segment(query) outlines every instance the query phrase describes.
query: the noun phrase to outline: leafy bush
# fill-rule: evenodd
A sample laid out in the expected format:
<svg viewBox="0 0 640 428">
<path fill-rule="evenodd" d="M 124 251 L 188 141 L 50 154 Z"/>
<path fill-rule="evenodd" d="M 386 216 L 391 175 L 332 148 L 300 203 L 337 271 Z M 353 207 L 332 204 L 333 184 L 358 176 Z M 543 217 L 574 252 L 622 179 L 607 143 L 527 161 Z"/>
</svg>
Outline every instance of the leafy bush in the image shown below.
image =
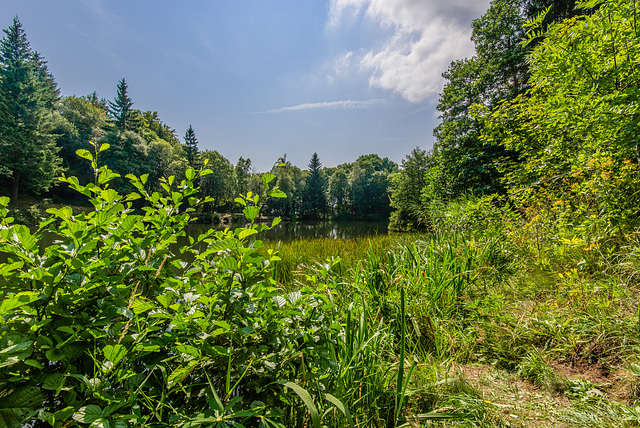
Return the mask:
<svg viewBox="0 0 640 428">
<path fill-rule="evenodd" d="M 272 278 L 272 265 L 278 258 L 274 251 L 261 252 L 262 242 L 254 237 L 268 226 L 254 224 L 260 209 L 260 196 L 249 193 L 237 199 L 251 224 L 244 228 L 208 231 L 181 248 L 177 243 L 196 208 L 210 199 L 197 199 L 193 181 L 211 172 L 190 170 L 179 184 L 173 176 L 159 181 L 164 193 L 148 191 L 148 176 L 126 176 L 135 192 L 123 196 L 108 186 L 119 175 L 97 164 L 97 155 L 109 147 L 105 144 L 93 153 L 81 149 L 78 154 L 92 162 L 96 182 L 82 186 L 75 177 L 61 177 L 70 188 L 88 197 L 95 210 L 75 215 L 69 207 L 47 210 L 50 215 L 34 232 L 7 217 L 8 198 L 0 198 L 0 250 L 8 261 L 0 266 L 0 427 L 50 425 L 55 427 L 85 425 L 110 427 L 137 426 L 282 426 L 287 416 L 282 410 L 296 401 L 286 391 L 290 389 L 304 399 L 303 390 L 288 381 L 302 380 L 322 384 L 322 372 L 331 369 L 326 341 L 331 327 L 322 314 L 329 304 L 322 295 L 306 289 L 284 295 Z M 268 189 L 274 175 L 262 176 L 270 197 L 285 196 L 277 187 Z M 55 234 L 55 243 L 43 249 L 38 246 L 45 232 Z"/>
</svg>

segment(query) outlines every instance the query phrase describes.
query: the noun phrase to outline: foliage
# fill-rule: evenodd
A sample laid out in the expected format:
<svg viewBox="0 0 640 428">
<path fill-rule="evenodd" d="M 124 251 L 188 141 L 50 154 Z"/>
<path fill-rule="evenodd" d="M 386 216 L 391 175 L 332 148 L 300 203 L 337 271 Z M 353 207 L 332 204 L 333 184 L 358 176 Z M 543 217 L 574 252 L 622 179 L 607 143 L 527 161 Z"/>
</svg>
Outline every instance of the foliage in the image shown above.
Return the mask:
<svg viewBox="0 0 640 428">
<path fill-rule="evenodd" d="M 470 109 L 473 103 L 493 107 L 501 100 L 511 98 L 523 92 L 527 88 L 528 70 L 525 58 L 527 50 L 520 43 L 525 31 L 522 1 L 493 0 L 485 14 L 473 21 L 472 40 L 475 46 L 475 55 L 471 58 L 454 61 L 443 75 L 447 82 L 440 96 L 438 107 L 442 121 L 434 130 L 436 141 L 433 152 L 434 166 L 428 178 L 429 191 L 433 200 L 447 200 L 469 192 L 476 194 L 489 194 L 502 191 L 499 181 L 499 174 L 493 164 L 495 160 L 512 155 L 501 146 L 485 146 L 479 136 L 482 129 L 481 122 L 474 118 Z"/>
<path fill-rule="evenodd" d="M 201 179 L 200 184 L 203 193 L 213 198 L 213 207 L 216 212 L 222 208 L 229 209 L 232 205 L 237 189 L 237 182 L 233 167 L 231 163 L 226 158 L 216 151 L 211 151 L 207 150 L 200 154 L 202 161 L 206 162 L 212 173 Z"/>
<path fill-rule="evenodd" d="M 94 94 L 94 103 L 87 99 L 73 96 L 63 97 L 57 107 L 60 117 L 56 124 L 56 132 L 59 136 L 57 143 L 60 149 L 59 154 L 62 159 L 62 165 L 68 175 L 77 176 L 83 183 L 92 180 L 94 173 L 86 162 L 80 161 L 75 152 L 80 149 L 89 150 L 90 146 L 89 141 L 103 141 L 111 130 L 113 126 L 103 106 L 96 102 L 97 94 Z M 61 193 L 61 189 L 56 189 Z"/>
<path fill-rule="evenodd" d="M 391 196 L 391 205 L 395 211 L 391 214 L 390 227 L 399 230 L 406 230 L 423 227 L 419 222 L 419 217 L 417 211 L 420 201 L 420 194 L 426 183 L 426 174 L 431 160 L 428 153 L 416 147 L 403 161 L 401 171 L 392 178 L 393 188 Z"/>
<path fill-rule="evenodd" d="M 342 168 L 338 168 L 329 178 L 328 192 L 329 194 L 329 202 L 334 208 L 338 216 L 348 211 L 348 207 L 350 196 L 350 189 L 347 172 Z"/>
<path fill-rule="evenodd" d="M 349 177 L 351 195 L 352 209 L 356 215 L 369 214 L 378 214 L 385 217 L 389 215 L 390 211 L 390 200 L 391 174 L 397 170 L 397 165 L 387 158 L 382 159 L 377 155 L 372 154 L 361 156 L 354 162 Z"/>
<path fill-rule="evenodd" d="M 422 211 L 435 210 L 438 204 L 469 194 L 478 195 L 505 194 L 507 185 L 501 180 L 502 172 L 495 164 L 506 159 L 514 163 L 518 161 L 518 151 L 512 146 L 508 148 L 498 139 L 491 145 L 486 145 L 483 139 L 484 123 L 474 114 L 473 106 L 478 105 L 490 111 L 502 102 L 523 94 L 529 87 L 530 65 L 526 59 L 534 44 L 525 45 L 521 42 L 528 30 L 526 19 L 540 15 L 538 28 L 532 33 L 538 34 L 550 23 L 574 15 L 573 1 L 557 0 L 520 0 L 516 1 L 492 0 L 487 11 L 472 23 L 472 40 L 475 46 L 475 56 L 454 61 L 442 75 L 447 81 L 440 97 L 438 106 L 441 122 L 434 130 L 436 140 L 431 156 L 432 160 L 422 193 Z"/>
<path fill-rule="evenodd" d="M 2 416 L 5 426 L 21 426 L 28 421 L 40 420 L 55 426 L 100 424 L 104 426 L 151 425 L 196 426 L 254 421 L 277 427 L 285 416 L 278 409 L 291 403 L 279 380 L 312 379 L 330 367 L 321 341 L 307 339 L 309 334 L 323 336 L 328 328 L 320 314 L 327 304 L 322 296 L 305 289 L 289 294 L 278 292 L 269 270 L 278 257 L 270 250 L 265 258 L 259 252 L 262 242 L 249 238 L 268 227 L 253 223 L 258 215 L 260 198 L 251 194 L 238 198 L 251 225 L 247 228 L 208 232 L 178 249 L 176 243 L 197 206 L 208 199 L 196 199 L 192 181 L 211 172 L 187 170 L 186 179 L 177 185 L 173 177 L 161 180 L 162 193 L 145 190 L 148 177 L 127 176 L 136 191 L 124 196 L 110 188 L 109 183 L 118 176 L 106 167 L 97 168 L 95 154 L 80 150 L 79 155 L 90 160 L 96 171 L 96 183 L 81 185 L 74 176 L 61 179 L 88 197 L 96 210 L 75 216 L 69 207 L 48 210 L 51 215 L 34 233 L 6 217 L 7 198 L 2 198 L 1 250 L 9 259 L 2 267 L 0 390 L 3 398 Z M 40 255 L 38 244 L 44 233 L 54 233 L 60 238 Z M 132 203 L 140 198 L 146 202 L 142 215 L 132 210 Z M 284 196 L 277 187 L 267 191 L 273 197 Z M 264 176 L 264 184 L 268 186 L 274 176 Z M 96 154 L 108 148 L 102 145 Z"/>
<path fill-rule="evenodd" d="M 325 213 L 327 209 L 326 188 L 327 186 L 326 179 L 321 169 L 322 165 L 316 152 L 314 153 L 308 166 L 308 169 L 310 173 L 307 178 L 305 188 L 302 196 L 303 208 L 303 213 L 312 217 L 318 217 Z"/>
<path fill-rule="evenodd" d="M 245 159 L 241 156 L 236 164 L 234 168 L 235 174 L 238 181 L 238 191 L 243 194 L 247 192 L 251 173 L 251 159 Z"/>
<path fill-rule="evenodd" d="M 576 17 L 559 24 L 550 25 L 543 41 L 536 47 L 531 56 L 531 90 L 485 115 L 485 138 L 492 143 L 498 143 L 521 154 L 521 163 L 502 163 L 506 182 L 514 199 L 532 208 L 531 217 L 539 215 L 546 220 L 557 221 L 560 228 L 572 229 L 582 235 L 597 239 L 635 227 L 640 186 L 637 168 L 640 153 L 636 125 L 638 118 L 638 70 L 638 42 L 636 20 L 638 13 L 633 3 L 623 1 L 605 4 L 591 16 Z M 587 228 L 580 231 L 580 224 Z"/>
<path fill-rule="evenodd" d="M 303 204 L 303 194 L 306 182 L 304 172 L 286 160 L 286 154 L 272 170 L 276 177 L 276 183 L 281 190 L 287 194 L 287 198 L 273 199 L 267 201 L 265 208 L 267 212 L 295 220 L 298 213 L 302 212 Z"/>
<path fill-rule="evenodd" d="M 184 158 L 182 147 L 177 143 L 171 143 L 162 139 L 157 139 L 150 142 L 148 146 L 146 161 L 147 169 L 149 172 L 151 187 L 154 190 L 161 190 L 160 182 L 160 178 L 164 177 L 173 176 L 180 178 L 184 177 L 185 172 L 189 167 L 188 161 Z"/>
<path fill-rule="evenodd" d="M 126 131 L 132 127 L 132 108 L 133 102 L 128 94 L 128 86 L 124 77 L 117 83 L 117 93 L 114 100 L 108 102 L 108 111 L 111 117 L 114 121 L 117 128 L 122 131 Z"/>
<path fill-rule="evenodd" d="M 197 168 L 198 154 L 199 153 L 198 146 L 198 141 L 195 135 L 195 132 L 190 124 L 185 133 L 184 138 L 184 147 L 188 164 L 192 168 Z"/>
<path fill-rule="evenodd" d="M 4 31 L 5 35 L 0 43 L 0 157 L 5 177 L 9 179 L 11 199 L 15 203 L 22 189 L 38 194 L 49 189 L 53 183 L 53 179 L 60 171 L 60 162 L 54 129 L 54 106 L 59 96 L 57 87 L 42 57 L 31 49 L 25 33 L 18 18 L 14 16 L 12 25 Z"/>
</svg>

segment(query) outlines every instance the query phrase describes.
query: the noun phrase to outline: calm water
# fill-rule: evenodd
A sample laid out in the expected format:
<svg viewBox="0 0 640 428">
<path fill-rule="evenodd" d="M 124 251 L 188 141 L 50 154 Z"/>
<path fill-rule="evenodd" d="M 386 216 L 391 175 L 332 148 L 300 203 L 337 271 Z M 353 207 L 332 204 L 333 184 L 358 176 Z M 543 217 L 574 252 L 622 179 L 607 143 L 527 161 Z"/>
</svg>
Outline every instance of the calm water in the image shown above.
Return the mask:
<svg viewBox="0 0 640 428">
<path fill-rule="evenodd" d="M 266 241 L 281 241 L 285 242 L 297 239 L 311 239 L 316 238 L 339 239 L 343 240 L 365 238 L 370 236 L 383 235 L 388 235 L 388 223 L 366 222 L 338 222 L 340 223 L 299 221 L 294 223 L 282 223 L 270 230 L 266 231 L 259 235 L 259 239 Z M 189 236 L 196 238 L 202 233 L 212 227 L 211 225 L 193 224 L 188 226 L 187 232 Z M 56 234 L 45 232 L 43 238 L 39 244 L 41 251 L 47 246 L 52 244 L 57 237 Z M 7 255 L 0 252 L 0 263 L 7 263 Z M 188 239 L 184 237 L 179 239 L 179 244 L 183 245 L 188 243 Z"/>
<path fill-rule="evenodd" d="M 329 222 L 321 222 L 299 221 L 294 223 L 282 223 L 270 230 L 264 232 L 260 235 L 260 239 L 264 241 L 290 241 L 296 239 L 326 238 L 331 239 L 355 239 L 388 234 L 388 223 L 366 222 L 341 222 L 337 223 Z M 206 225 L 197 225 L 189 225 L 188 231 L 189 235 L 196 237 L 212 226 Z"/>
</svg>

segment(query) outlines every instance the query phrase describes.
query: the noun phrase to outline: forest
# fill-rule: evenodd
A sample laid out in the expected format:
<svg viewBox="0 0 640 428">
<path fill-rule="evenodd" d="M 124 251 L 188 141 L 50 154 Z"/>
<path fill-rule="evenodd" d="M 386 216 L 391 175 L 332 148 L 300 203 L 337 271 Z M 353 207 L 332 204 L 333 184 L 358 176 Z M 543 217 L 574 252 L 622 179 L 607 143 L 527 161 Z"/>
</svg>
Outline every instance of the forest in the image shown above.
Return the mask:
<svg viewBox="0 0 640 428">
<path fill-rule="evenodd" d="M 280 153 L 271 171 L 254 172 L 250 158 L 239 158 L 235 166 L 216 151 L 200 150 L 194 128 L 187 126 L 183 139 L 154 112 L 134 110 L 125 78 L 117 83 L 115 99 L 106 101 L 97 94 L 63 97 L 41 54 L 32 49 L 17 17 L 5 30 L 0 46 L 0 399 L 0 427 L 70 426 L 287 427 L 631 427 L 640 424 L 640 101 L 640 15 L 635 0 L 492 0 L 487 10 L 471 24 L 475 55 L 452 62 L 443 75 L 433 149 L 416 148 L 399 164 L 375 154 L 362 155 L 353 162 L 326 169 L 315 152 L 305 170 L 293 165 Z M 302 239 L 289 242 L 262 242 L 261 232 L 297 218 L 389 220 L 396 233 L 363 240 Z M 187 237 L 188 224 L 227 211 L 243 213 L 244 223 Z M 51 245 L 39 245 L 46 235 L 56 237 Z"/>
<path fill-rule="evenodd" d="M 251 159 L 240 157 L 235 165 L 215 150 L 200 150 L 195 130 L 189 124 L 181 141 L 176 131 L 160 119 L 157 112 L 136 110 L 128 92 L 128 85 L 125 78 L 117 82 L 114 100 L 102 99 L 96 92 L 83 96 L 60 96 L 60 91 L 42 55 L 32 49 L 19 20 L 16 16 L 11 26 L 5 30 L 0 51 L 2 76 L 0 92 L 3 102 L 2 144 L 0 148 L 0 183 L 4 194 L 11 197 L 12 205 L 24 209 L 16 213 L 29 222 L 29 207 L 33 212 L 38 200 L 88 204 L 56 179 L 61 174 L 72 175 L 84 182 L 92 179 L 93 173 L 88 163 L 76 154 L 78 150 L 91 150 L 91 142 L 99 145 L 108 144 L 110 149 L 101 156 L 100 162 L 122 176 L 129 174 L 150 176 L 148 182 L 157 185 L 151 190 L 159 190 L 158 178 L 172 176 L 182 180 L 188 168 L 201 169 L 205 164 L 212 172 L 197 183 L 202 193 L 213 198 L 213 202 L 204 207 L 200 218 L 211 218 L 214 212 L 241 211 L 233 199 L 240 193 L 261 193 L 261 174 L 253 170 Z M 286 200 L 269 201 L 263 209 L 266 213 L 291 218 L 321 218 L 375 220 L 387 219 L 390 213 L 389 196 L 392 175 L 398 171 L 398 164 L 374 154 L 361 155 L 356 161 L 331 168 L 323 168 L 318 156 L 314 152 L 307 169 L 301 169 L 287 161 L 285 153 L 280 159 L 274 154 L 274 172 L 279 187 L 287 194 Z M 114 189 L 123 192 L 133 190 L 123 178 L 111 183 Z"/>
</svg>

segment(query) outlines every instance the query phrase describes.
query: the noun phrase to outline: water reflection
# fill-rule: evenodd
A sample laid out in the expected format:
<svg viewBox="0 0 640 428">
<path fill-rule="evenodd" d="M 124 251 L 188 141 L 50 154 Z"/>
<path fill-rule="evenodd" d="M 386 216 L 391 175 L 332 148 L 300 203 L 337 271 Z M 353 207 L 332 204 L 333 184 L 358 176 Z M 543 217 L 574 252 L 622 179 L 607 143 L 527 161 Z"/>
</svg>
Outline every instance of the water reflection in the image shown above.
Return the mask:
<svg viewBox="0 0 640 428">
<path fill-rule="evenodd" d="M 264 241 L 281 241 L 285 242 L 297 239 L 308 239 L 321 238 L 346 240 L 379 235 L 388 235 L 388 223 L 362 222 L 321 222 L 299 221 L 294 223 L 282 223 L 270 230 L 263 232 L 258 238 Z M 196 239 L 198 235 L 212 227 L 208 225 L 193 224 L 188 227 L 188 234 Z"/>
</svg>

